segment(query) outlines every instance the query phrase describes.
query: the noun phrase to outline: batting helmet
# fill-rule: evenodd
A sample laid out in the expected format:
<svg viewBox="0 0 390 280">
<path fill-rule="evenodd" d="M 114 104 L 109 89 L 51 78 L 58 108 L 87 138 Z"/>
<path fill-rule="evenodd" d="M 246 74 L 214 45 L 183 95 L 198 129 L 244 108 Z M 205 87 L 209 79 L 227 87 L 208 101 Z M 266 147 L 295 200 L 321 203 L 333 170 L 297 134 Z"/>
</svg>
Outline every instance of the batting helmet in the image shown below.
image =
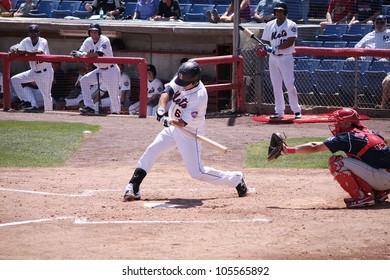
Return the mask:
<svg viewBox="0 0 390 280">
<path fill-rule="evenodd" d="M 101 26 L 97 23 L 91 23 L 88 30 L 88 34 L 90 37 L 90 31 L 93 30 L 97 30 L 99 31 L 99 35 L 101 35 Z"/>
<path fill-rule="evenodd" d="M 39 32 L 39 26 L 36 24 L 32 24 L 28 26 L 28 32 Z"/>
<path fill-rule="evenodd" d="M 329 120 L 337 123 L 334 125 L 329 126 L 331 131 L 333 135 L 336 135 L 342 132 L 340 126 L 342 124 L 346 122 L 350 122 L 355 125 L 360 127 L 361 126 L 362 126 L 360 122 L 360 117 L 358 113 L 354 109 L 348 108 L 345 108 L 334 111 L 329 117 Z"/>
<path fill-rule="evenodd" d="M 177 78 L 175 79 L 175 83 L 180 86 L 186 86 L 190 84 L 194 84 L 198 83 L 200 79 L 201 69 L 198 63 L 197 63 L 193 61 L 187 61 L 180 66 L 178 70 Z"/>
<path fill-rule="evenodd" d="M 284 15 L 287 15 L 288 13 L 288 8 L 286 3 L 282 2 L 277 2 L 274 7 L 274 14 L 276 10 L 284 10 Z"/>
</svg>

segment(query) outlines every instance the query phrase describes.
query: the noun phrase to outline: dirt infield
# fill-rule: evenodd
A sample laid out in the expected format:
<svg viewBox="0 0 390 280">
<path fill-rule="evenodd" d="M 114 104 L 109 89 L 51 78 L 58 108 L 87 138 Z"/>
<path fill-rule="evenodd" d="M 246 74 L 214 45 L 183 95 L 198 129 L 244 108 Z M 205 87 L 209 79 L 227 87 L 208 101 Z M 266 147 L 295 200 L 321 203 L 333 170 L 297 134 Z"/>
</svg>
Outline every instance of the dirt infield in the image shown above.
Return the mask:
<svg viewBox="0 0 390 280">
<path fill-rule="evenodd" d="M 177 151 L 165 156 L 158 161 L 142 185 L 142 200 L 131 203 L 121 203 L 124 187 L 128 181 L 138 158 L 162 127 L 152 118 L 142 119 L 127 116 L 105 117 L 83 117 L 76 114 L 29 114 L 0 112 L 0 119 L 81 122 L 100 124 L 103 128 L 87 140 L 81 149 L 62 168 L 0 168 L 0 259 L 91 259 L 95 260 L 128 259 L 157 259 L 161 260 L 186 259 L 390 259 L 390 201 L 370 209 L 348 210 L 344 208 L 343 199 L 346 195 L 333 180 L 327 170 L 270 169 L 252 169 L 245 166 L 246 145 L 268 139 L 273 131 L 284 131 L 290 138 L 303 136 L 326 137 L 330 135 L 327 123 L 272 125 L 255 122 L 248 117 L 237 117 L 234 126 L 228 126 L 228 118 L 207 119 L 207 136 L 229 147 L 227 155 L 221 155 L 206 147 L 202 148 L 204 165 L 226 170 L 240 170 L 244 172 L 251 193 L 246 197 L 238 198 L 235 189 L 201 183 L 190 178 Z M 372 129 L 380 131 L 386 138 L 390 138 L 390 120 L 369 120 L 364 123 Z"/>
</svg>

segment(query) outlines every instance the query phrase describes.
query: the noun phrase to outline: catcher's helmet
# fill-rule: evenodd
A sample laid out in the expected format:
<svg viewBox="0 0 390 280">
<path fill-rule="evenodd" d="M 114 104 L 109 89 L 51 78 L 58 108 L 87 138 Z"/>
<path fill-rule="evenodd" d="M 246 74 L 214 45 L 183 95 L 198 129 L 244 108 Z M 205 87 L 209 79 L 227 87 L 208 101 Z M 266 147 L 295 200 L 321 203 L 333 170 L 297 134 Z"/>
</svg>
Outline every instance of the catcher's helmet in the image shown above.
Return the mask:
<svg viewBox="0 0 390 280">
<path fill-rule="evenodd" d="M 198 63 L 197 63 L 193 61 L 187 61 L 180 66 L 178 70 L 177 78 L 175 79 L 175 83 L 180 86 L 186 86 L 190 84 L 194 84 L 198 83 L 200 79 L 201 69 Z"/>
<path fill-rule="evenodd" d="M 334 125 L 330 125 L 329 127 L 333 135 L 336 135 L 342 132 L 340 125 L 346 122 L 350 122 L 355 125 L 360 127 L 361 126 L 362 126 L 360 122 L 360 117 L 358 113 L 354 109 L 348 108 L 344 108 L 335 111 L 329 116 L 329 120 L 335 122 L 335 124 Z"/>
<path fill-rule="evenodd" d="M 282 2 L 277 2 L 274 7 L 274 14 L 276 10 L 284 10 L 284 15 L 287 15 L 288 13 L 288 8 L 286 3 Z"/>
<path fill-rule="evenodd" d="M 90 31 L 93 30 L 97 30 L 99 31 L 99 35 L 101 35 L 101 26 L 97 23 L 91 23 L 88 30 L 88 34 L 90 37 Z"/>
</svg>

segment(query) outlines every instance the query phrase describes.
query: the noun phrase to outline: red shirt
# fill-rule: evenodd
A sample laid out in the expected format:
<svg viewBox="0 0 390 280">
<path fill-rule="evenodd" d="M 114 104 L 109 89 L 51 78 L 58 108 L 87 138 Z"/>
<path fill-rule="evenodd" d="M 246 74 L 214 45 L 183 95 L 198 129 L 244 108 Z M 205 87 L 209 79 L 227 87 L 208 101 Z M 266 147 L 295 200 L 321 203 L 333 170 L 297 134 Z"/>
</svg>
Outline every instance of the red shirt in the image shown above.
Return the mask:
<svg viewBox="0 0 390 280">
<path fill-rule="evenodd" d="M 1 5 L 8 11 L 12 10 L 11 9 L 11 1 L 9 0 L 0 0 L 0 5 Z"/>
<path fill-rule="evenodd" d="M 333 14 L 332 18 L 333 22 L 338 22 L 348 14 L 353 12 L 354 5 L 354 1 L 352 0 L 331 0 L 328 7 L 328 13 Z"/>
</svg>

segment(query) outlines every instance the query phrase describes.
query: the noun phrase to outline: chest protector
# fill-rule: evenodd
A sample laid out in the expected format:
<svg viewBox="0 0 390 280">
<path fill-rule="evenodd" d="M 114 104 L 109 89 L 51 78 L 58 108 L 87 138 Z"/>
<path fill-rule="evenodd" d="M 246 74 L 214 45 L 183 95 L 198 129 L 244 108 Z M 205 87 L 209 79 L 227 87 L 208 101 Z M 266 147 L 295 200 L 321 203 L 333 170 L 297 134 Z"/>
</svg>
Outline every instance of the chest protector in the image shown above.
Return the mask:
<svg viewBox="0 0 390 280">
<path fill-rule="evenodd" d="M 357 153 L 357 156 L 360 158 L 371 148 L 376 146 L 381 147 L 383 147 L 387 145 L 387 142 L 383 139 L 366 128 L 360 130 L 356 128 L 354 128 L 351 132 L 357 133 L 364 134 L 367 140 L 367 144 Z M 352 156 L 350 154 L 347 155 L 350 156 Z M 354 157 L 354 155 L 353 154 L 352 157 Z"/>
</svg>

